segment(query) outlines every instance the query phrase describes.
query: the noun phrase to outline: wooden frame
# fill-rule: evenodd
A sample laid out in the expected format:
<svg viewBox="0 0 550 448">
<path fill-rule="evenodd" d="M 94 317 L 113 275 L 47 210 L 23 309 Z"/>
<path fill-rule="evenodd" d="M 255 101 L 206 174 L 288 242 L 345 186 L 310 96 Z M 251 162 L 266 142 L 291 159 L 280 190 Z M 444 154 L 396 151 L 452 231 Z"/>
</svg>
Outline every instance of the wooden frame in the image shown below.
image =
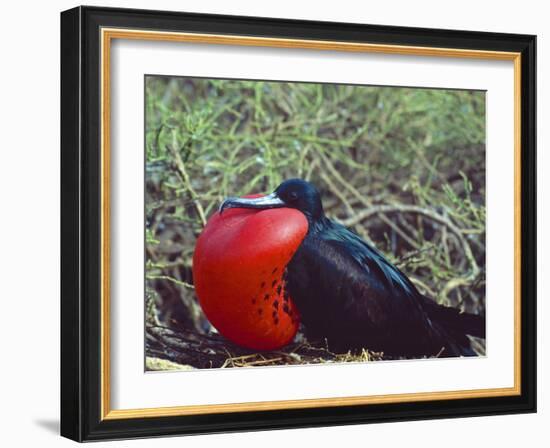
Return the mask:
<svg viewBox="0 0 550 448">
<path fill-rule="evenodd" d="M 62 397 L 62 435 L 80 441 L 89 440 L 236 430 L 294 427 L 534 411 L 536 383 L 535 336 L 536 261 L 535 244 L 535 36 L 327 23 L 145 11 L 79 7 L 62 13 L 61 41 L 62 121 Z M 449 392 L 250 403 L 122 410 L 110 410 L 109 282 L 110 144 L 110 42 L 119 38 L 228 44 L 261 47 L 305 48 L 357 52 L 372 52 L 506 60 L 514 60 L 515 104 L 515 383 L 513 388 Z"/>
</svg>

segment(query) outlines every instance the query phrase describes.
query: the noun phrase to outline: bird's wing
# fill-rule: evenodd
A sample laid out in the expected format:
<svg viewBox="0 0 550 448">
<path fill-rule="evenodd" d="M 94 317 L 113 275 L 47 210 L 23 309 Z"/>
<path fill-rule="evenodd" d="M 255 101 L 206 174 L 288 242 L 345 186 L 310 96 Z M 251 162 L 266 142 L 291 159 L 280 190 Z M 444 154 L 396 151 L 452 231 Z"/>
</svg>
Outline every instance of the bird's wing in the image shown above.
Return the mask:
<svg viewBox="0 0 550 448">
<path fill-rule="evenodd" d="M 375 275 L 385 282 L 386 289 L 394 290 L 398 290 L 399 293 L 411 296 L 419 295 L 419 292 L 405 274 L 392 264 L 379 252 L 363 240 L 355 233 L 351 231 L 342 225 L 331 222 L 331 226 L 319 236 L 329 244 L 341 246 L 341 249 L 346 251 L 362 268 L 372 275 Z"/>
<path fill-rule="evenodd" d="M 342 348 L 368 345 L 371 349 L 407 355 L 436 354 L 445 346 L 447 356 L 474 355 L 465 334 L 464 324 L 468 323 L 463 314 L 453 309 L 448 310 L 422 295 L 405 275 L 379 252 L 365 242 L 356 234 L 336 223 L 329 222 L 323 230 L 307 237 L 299 248 L 288 271 L 290 292 L 302 315 L 306 330 L 314 336 L 326 337 L 332 344 L 335 340 Z"/>
<path fill-rule="evenodd" d="M 398 328 L 410 327 L 425 324 L 422 306 L 416 294 L 419 294 L 410 280 L 379 253 L 346 228 L 331 222 L 322 232 L 318 232 L 304 240 L 289 267 L 289 285 L 291 294 L 301 309 L 306 325 L 310 320 L 310 327 L 325 328 L 337 319 L 348 325 L 356 325 L 382 333 L 394 331 Z"/>
</svg>

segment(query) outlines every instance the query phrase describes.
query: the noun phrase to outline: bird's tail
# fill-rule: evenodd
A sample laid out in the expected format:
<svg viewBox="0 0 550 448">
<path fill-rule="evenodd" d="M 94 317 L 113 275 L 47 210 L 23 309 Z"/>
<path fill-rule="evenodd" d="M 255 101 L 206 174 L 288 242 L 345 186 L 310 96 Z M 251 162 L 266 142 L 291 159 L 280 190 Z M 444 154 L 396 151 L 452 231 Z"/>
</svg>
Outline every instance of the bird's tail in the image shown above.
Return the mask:
<svg viewBox="0 0 550 448">
<path fill-rule="evenodd" d="M 476 352 L 472 348 L 468 335 L 480 338 L 485 338 L 486 330 L 485 316 L 463 312 L 455 308 L 445 306 L 438 304 L 429 298 L 423 297 L 423 307 L 432 322 L 436 324 L 446 336 L 446 342 L 443 356 L 477 356 Z"/>
<path fill-rule="evenodd" d="M 448 337 L 443 349 L 438 357 L 469 357 L 478 356 L 478 355 L 471 346 L 469 339 L 467 342 L 463 340 L 457 341 Z"/>
</svg>

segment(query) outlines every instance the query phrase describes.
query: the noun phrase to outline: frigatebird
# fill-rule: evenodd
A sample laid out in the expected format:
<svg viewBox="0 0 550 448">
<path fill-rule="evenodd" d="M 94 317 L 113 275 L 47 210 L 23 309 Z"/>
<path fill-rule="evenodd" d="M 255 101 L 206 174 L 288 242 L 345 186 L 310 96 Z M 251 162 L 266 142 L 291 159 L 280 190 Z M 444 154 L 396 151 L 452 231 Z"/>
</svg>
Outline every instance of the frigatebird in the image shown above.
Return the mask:
<svg viewBox="0 0 550 448">
<path fill-rule="evenodd" d="M 324 212 L 320 194 L 313 184 L 300 179 L 291 179 L 283 182 L 269 195 L 251 198 L 228 198 L 221 204 L 220 213 L 229 208 L 263 209 L 282 208 L 296 209 L 304 215 L 308 223 L 307 233 L 287 264 L 283 278 L 286 290 L 298 308 L 307 338 L 314 341 L 324 341 L 330 349 L 339 352 L 366 348 L 391 357 L 411 357 L 438 356 L 445 357 L 476 356 L 468 335 L 485 338 L 485 320 L 483 316 L 462 312 L 455 308 L 443 306 L 422 294 L 405 274 L 353 231 L 327 217 Z"/>
</svg>

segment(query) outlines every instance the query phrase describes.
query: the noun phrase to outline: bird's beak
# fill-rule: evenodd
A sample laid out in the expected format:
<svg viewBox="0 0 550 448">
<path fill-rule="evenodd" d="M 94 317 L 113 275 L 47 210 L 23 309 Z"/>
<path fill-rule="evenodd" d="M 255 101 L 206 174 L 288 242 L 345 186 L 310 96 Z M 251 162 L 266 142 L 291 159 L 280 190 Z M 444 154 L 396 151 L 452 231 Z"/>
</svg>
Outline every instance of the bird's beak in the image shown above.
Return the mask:
<svg viewBox="0 0 550 448">
<path fill-rule="evenodd" d="M 253 198 L 237 198 L 239 197 L 228 198 L 224 200 L 219 209 L 220 215 L 225 209 L 234 208 L 266 209 L 285 207 L 286 205 L 277 195 L 275 192 L 264 196 Z"/>
</svg>

